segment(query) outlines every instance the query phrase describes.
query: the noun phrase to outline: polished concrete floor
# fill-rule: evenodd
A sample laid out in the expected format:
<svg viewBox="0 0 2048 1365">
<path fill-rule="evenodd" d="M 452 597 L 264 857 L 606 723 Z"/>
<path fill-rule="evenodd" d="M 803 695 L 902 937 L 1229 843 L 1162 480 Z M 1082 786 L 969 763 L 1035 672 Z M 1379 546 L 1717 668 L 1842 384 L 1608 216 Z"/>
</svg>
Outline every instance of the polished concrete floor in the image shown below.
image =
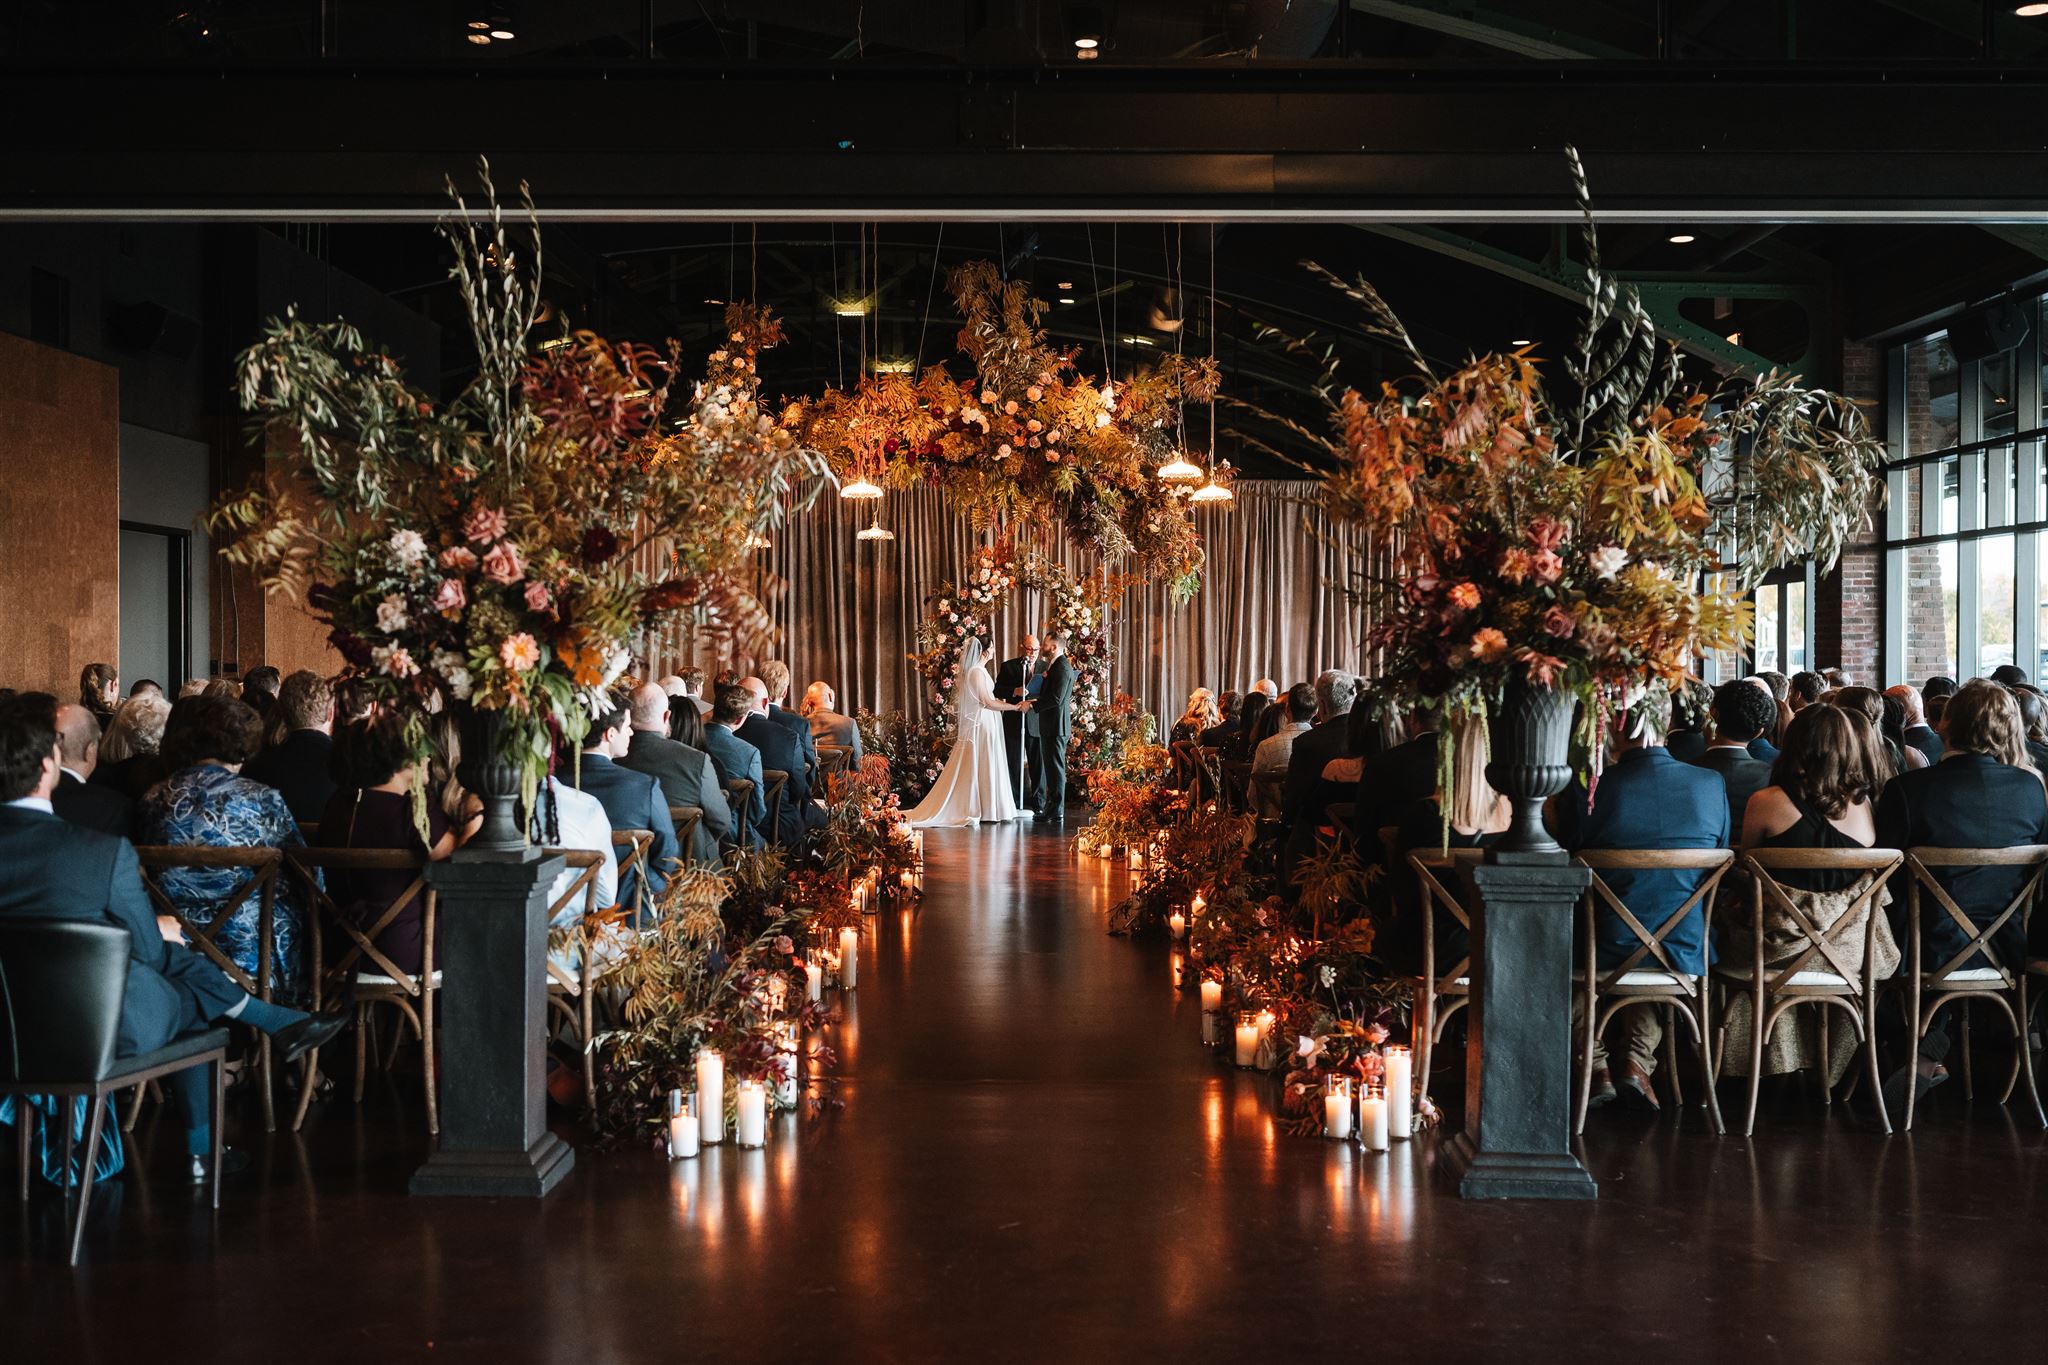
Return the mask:
<svg viewBox="0 0 2048 1365">
<path fill-rule="evenodd" d="M 218 1216 L 164 1173 L 176 1133 L 147 1117 L 134 1152 L 147 1177 L 126 1179 L 95 1220 L 83 1266 L 65 1268 L 50 1197 L 0 1221 L 0 1361 L 971 1361 L 1550 1360 L 2028 1360 L 2044 1354 L 2032 1296 L 2048 1285 L 2044 1141 L 2020 1112 L 1942 1098 L 1913 1137 L 1884 1138 L 1796 1093 L 1783 1096 L 1752 1141 L 1710 1138 L 1701 1124 L 1595 1115 L 1586 1152 L 1604 1197 L 1590 1205 L 1465 1205 L 1432 1181 L 1427 1140 L 1379 1157 L 1274 1131 L 1272 1081 L 1217 1069 L 1196 1042 L 1196 1003 L 1173 993 L 1166 945 L 1110 939 L 1102 930 L 1125 873 L 1073 857 L 1050 835 L 1004 831 L 931 835 L 928 897 L 920 915 L 882 915 L 841 1028 L 845 1108 L 818 1118 L 784 1117 L 765 1151 L 720 1150 L 671 1167 L 652 1154 L 580 1155 L 576 1172 L 545 1204 L 408 1200 L 403 1180 L 425 1151 L 415 1092 L 397 1084 L 317 1106 L 302 1135 L 236 1131 L 259 1165 L 230 1185 Z"/>
</svg>

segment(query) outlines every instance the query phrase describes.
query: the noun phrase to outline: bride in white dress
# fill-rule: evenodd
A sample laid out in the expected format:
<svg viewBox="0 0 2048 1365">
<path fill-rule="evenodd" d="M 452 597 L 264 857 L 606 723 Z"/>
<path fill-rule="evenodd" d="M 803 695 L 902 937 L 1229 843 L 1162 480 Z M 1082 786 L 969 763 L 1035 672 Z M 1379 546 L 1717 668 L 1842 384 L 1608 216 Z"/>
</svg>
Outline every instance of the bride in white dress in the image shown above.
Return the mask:
<svg viewBox="0 0 2048 1365">
<path fill-rule="evenodd" d="M 908 817 L 913 826 L 971 825 L 976 822 L 1004 822 L 1017 820 L 1021 813 L 1014 800 L 1002 724 L 997 713 L 1027 709 L 1024 704 L 1006 703 L 995 698 L 992 679 L 984 664 L 982 643 L 977 639 L 968 641 L 960 659 L 953 697 L 958 729 L 954 748 L 930 792 Z"/>
</svg>

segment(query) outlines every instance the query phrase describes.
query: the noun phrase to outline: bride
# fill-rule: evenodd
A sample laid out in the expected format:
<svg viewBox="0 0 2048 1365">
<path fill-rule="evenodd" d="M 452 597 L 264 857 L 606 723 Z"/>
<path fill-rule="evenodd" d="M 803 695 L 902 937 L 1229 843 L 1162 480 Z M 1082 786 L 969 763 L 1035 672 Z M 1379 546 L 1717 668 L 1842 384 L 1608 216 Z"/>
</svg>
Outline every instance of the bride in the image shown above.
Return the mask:
<svg viewBox="0 0 2048 1365">
<path fill-rule="evenodd" d="M 958 728 L 956 743 L 933 788 L 907 818 L 916 826 L 970 825 L 977 821 L 1006 822 L 1018 819 L 1021 814 L 1013 798 L 1009 764 L 998 712 L 1025 710 L 1029 703 L 1011 704 L 996 699 L 980 639 L 968 640 L 959 663 L 953 698 Z"/>
</svg>

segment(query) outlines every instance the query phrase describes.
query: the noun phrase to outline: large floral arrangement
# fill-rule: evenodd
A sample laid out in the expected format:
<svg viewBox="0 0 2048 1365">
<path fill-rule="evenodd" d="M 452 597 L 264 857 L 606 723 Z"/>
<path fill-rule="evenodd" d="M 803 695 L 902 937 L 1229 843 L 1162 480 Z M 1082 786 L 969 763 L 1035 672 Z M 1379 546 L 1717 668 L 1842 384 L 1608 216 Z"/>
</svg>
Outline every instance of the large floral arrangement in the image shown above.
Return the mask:
<svg viewBox="0 0 2048 1365">
<path fill-rule="evenodd" d="M 972 564 L 959 583 L 944 581 L 928 599 L 928 611 L 917 632 L 918 654 L 914 662 L 929 688 L 928 698 L 935 707 L 950 708 L 960 659 L 969 640 L 980 640 L 986 656 L 994 652 L 993 620 L 1015 585 L 1013 552 L 1007 542 L 976 548 Z"/>
<path fill-rule="evenodd" d="M 876 713 L 863 708 L 855 715 L 864 753 L 864 765 L 880 765 L 879 778 L 902 803 L 915 804 L 937 778 L 947 756 L 950 728 L 949 718 L 941 711 L 916 720 L 899 710 Z"/>
<path fill-rule="evenodd" d="M 265 443 L 266 474 L 246 491 L 223 499 L 210 520 L 230 561 L 258 570 L 268 588 L 300 596 L 329 627 L 331 643 L 384 701 L 408 717 L 423 748 L 425 714 L 451 702 L 502 714 L 501 755 L 519 765 L 529 804 L 558 738 L 580 739 L 589 713 L 579 698 L 616 680 L 646 630 L 679 621 L 755 635 L 768 626 L 743 577 L 746 535 L 767 528 L 816 464 L 758 403 L 757 355 L 781 336 L 770 316 L 735 306 L 705 382 L 677 393 L 677 348 L 614 344 L 580 331 L 533 348 L 530 335 L 541 310 L 541 242 L 528 197 L 526 232 L 509 230 L 485 169 L 486 208 L 472 213 L 450 186 L 454 208 L 442 223 L 478 357 L 477 377 L 453 402 L 438 405 L 405 382 L 400 364 L 344 322 L 310 324 L 289 311 L 237 360 L 240 397 Z"/>
<path fill-rule="evenodd" d="M 1048 521 L 1111 561 L 1129 558 L 1149 577 L 1167 579 L 1183 597 L 1197 588 L 1203 554 L 1185 491 L 1159 482 L 1155 469 L 1176 456 L 1183 406 L 1210 401 L 1219 386 L 1214 360 L 1166 357 L 1155 367 L 1112 382 L 1079 373 L 1072 353 L 1053 350 L 1038 323 L 1046 305 L 987 261 L 957 267 L 948 277 L 949 290 L 966 319 L 958 342 L 975 374 L 957 381 L 936 365 L 917 375 L 867 375 L 851 390 L 834 389 L 802 407 L 799 425 L 805 442 L 823 453 L 837 472 L 881 471 L 889 485 L 906 489 L 924 482 L 942 489 L 982 527 Z"/>
<path fill-rule="evenodd" d="M 1579 761 L 1596 762 L 1600 718 L 1608 709 L 1678 686 L 1701 653 L 1737 647 L 1749 628 L 1746 593 L 1769 569 L 1808 555 L 1828 567 L 1865 518 L 1883 452 L 1853 402 L 1776 372 L 1682 392 L 1676 353 L 1661 346 L 1635 293 L 1603 272 L 1583 173 L 1575 153 L 1569 157 L 1585 216 L 1586 316 L 1563 364 L 1573 398 L 1561 405 L 1548 390 L 1532 348 L 1478 357 L 1448 375 L 1438 375 L 1370 284 L 1324 277 L 1363 306 L 1370 329 L 1404 348 L 1417 374 L 1372 396 L 1346 389 L 1336 403 L 1335 472 L 1325 480 L 1325 501 L 1336 517 L 1364 525 L 1395 550 L 1391 573 L 1366 583 L 1371 646 L 1380 652 L 1381 694 L 1398 702 L 1441 701 L 1454 717 L 1485 717 L 1511 684 L 1568 689 L 1586 703 Z"/>
</svg>

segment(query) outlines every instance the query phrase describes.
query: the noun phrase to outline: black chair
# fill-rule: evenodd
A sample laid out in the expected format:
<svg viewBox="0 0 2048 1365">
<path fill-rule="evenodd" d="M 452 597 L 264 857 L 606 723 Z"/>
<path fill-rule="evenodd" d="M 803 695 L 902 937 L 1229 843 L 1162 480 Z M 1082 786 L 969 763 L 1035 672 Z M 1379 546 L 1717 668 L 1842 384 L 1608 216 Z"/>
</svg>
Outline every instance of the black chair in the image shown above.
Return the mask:
<svg viewBox="0 0 2048 1365">
<path fill-rule="evenodd" d="M 204 1064 L 213 1066 L 212 1204 L 219 1208 L 224 1067 L 229 1038 L 224 1028 L 189 1034 L 149 1053 L 123 1059 L 114 1056 L 130 957 L 130 934 L 117 926 L 74 920 L 21 917 L 0 919 L 0 1094 L 16 1095 L 20 1199 L 28 1198 L 31 1150 L 30 1117 L 38 1112 L 26 1099 L 36 1095 L 90 1098 L 87 1136 L 68 1260 L 78 1262 L 109 1095 L 152 1079 Z M 76 1139 L 68 1104 L 63 1120 L 63 1157 L 68 1181 Z"/>
</svg>

